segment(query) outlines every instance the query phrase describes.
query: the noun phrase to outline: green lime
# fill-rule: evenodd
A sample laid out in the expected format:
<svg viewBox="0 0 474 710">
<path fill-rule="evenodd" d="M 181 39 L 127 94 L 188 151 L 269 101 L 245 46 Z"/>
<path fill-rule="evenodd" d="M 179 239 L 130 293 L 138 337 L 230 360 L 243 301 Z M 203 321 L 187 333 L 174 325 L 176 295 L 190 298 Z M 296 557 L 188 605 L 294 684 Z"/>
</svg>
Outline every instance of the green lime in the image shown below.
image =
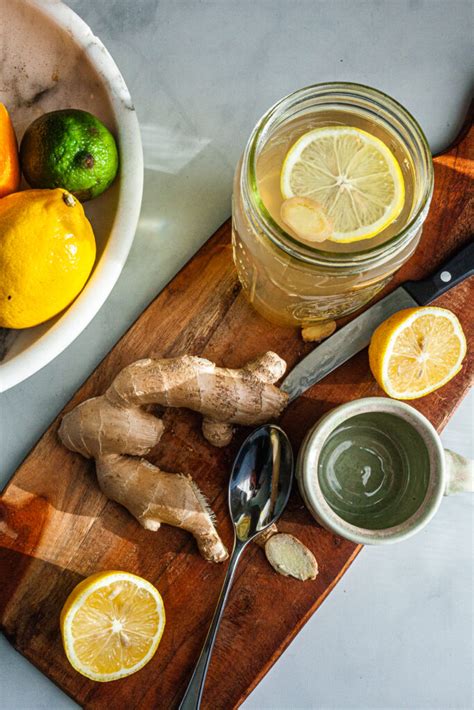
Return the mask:
<svg viewBox="0 0 474 710">
<path fill-rule="evenodd" d="M 110 186 L 116 175 L 118 167 L 118 152 L 114 137 L 101 121 L 88 112 L 76 109 L 66 109 L 43 114 L 28 127 L 21 142 L 20 155 L 22 170 L 27 181 L 33 188 L 65 188 L 83 202 L 96 197 Z"/>
</svg>

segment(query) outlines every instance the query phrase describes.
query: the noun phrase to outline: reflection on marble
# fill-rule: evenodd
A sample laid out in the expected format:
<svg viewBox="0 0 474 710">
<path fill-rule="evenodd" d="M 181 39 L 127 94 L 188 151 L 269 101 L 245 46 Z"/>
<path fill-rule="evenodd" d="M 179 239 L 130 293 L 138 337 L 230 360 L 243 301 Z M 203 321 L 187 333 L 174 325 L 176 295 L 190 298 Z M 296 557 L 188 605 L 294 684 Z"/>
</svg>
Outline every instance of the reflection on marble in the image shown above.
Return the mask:
<svg viewBox="0 0 474 710">
<path fill-rule="evenodd" d="M 74 41 L 70 33 L 60 27 L 33 4 L 19 0 L 0 0 L 1 33 L 0 52 L 0 101 L 6 105 L 12 117 L 19 142 L 26 127 L 39 116 L 48 111 L 70 107 L 86 109 L 98 116 L 114 130 L 113 116 L 108 98 L 102 81 L 89 59 L 87 52 Z"/>
<path fill-rule="evenodd" d="M 145 159 L 145 168 L 151 170 L 168 174 L 176 174 L 180 172 L 203 150 L 211 143 L 211 139 L 203 137 L 193 137 L 175 130 L 174 128 L 153 124 L 141 123 L 141 133 Z"/>
</svg>

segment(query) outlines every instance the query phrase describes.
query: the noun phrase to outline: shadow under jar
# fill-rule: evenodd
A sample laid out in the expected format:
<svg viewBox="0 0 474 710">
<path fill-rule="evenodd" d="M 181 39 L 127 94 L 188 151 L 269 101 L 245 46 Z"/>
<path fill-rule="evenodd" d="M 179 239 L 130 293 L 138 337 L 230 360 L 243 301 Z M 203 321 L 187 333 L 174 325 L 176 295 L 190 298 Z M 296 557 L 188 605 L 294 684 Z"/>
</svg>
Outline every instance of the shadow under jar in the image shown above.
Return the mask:
<svg viewBox="0 0 474 710">
<path fill-rule="evenodd" d="M 431 154 L 425 136 L 414 118 L 396 101 L 375 89 L 351 83 L 332 83 L 316 85 L 299 90 L 276 103 L 261 119 L 253 130 L 235 173 L 233 200 L 232 238 L 234 260 L 245 295 L 258 312 L 269 320 L 280 325 L 299 326 L 338 318 L 357 310 L 373 298 L 412 254 L 418 244 L 433 192 L 433 168 Z M 315 128 L 342 125 L 361 129 L 382 140 L 396 158 L 403 176 L 405 191 L 404 203 L 400 213 L 382 232 L 369 239 L 344 243 L 327 240 L 314 246 L 303 242 L 280 220 L 278 207 L 282 200 L 280 189 L 280 172 L 287 151 L 302 135 Z"/>
</svg>

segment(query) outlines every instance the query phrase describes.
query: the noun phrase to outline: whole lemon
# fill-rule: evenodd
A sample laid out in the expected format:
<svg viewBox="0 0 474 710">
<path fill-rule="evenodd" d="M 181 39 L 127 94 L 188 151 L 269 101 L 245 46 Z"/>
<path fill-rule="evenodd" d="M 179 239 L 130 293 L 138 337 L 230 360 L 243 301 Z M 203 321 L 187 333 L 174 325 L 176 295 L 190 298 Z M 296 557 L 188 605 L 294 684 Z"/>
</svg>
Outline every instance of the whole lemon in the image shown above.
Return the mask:
<svg viewBox="0 0 474 710">
<path fill-rule="evenodd" d="M 94 263 L 96 252 L 94 233 L 81 204 L 69 193 L 61 189 L 28 190 L 11 194 L 0 200 L 0 326 L 8 328 L 25 328 L 37 325 L 56 315 L 72 302 L 86 283 Z"/>
</svg>

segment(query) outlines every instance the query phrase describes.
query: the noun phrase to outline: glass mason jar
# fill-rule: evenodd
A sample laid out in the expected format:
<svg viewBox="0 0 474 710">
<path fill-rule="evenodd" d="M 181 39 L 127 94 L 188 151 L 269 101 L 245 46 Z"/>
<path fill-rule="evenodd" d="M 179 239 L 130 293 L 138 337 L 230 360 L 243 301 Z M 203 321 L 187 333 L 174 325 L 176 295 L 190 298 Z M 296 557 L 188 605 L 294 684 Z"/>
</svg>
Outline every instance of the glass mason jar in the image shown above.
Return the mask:
<svg viewBox="0 0 474 710">
<path fill-rule="evenodd" d="M 234 262 L 245 294 L 252 305 L 267 319 L 278 324 L 298 326 L 338 318 L 357 310 L 373 298 L 414 251 L 419 241 L 433 191 L 433 170 L 431 154 L 425 136 L 414 118 L 396 101 L 375 89 L 351 83 L 331 83 L 311 86 L 297 91 L 276 103 L 258 122 L 252 133 L 236 170 L 233 197 L 232 237 Z M 410 202 L 401 219 L 395 222 L 393 233 L 383 242 L 372 239 L 353 243 L 345 251 L 336 243 L 332 252 L 299 241 L 271 216 L 259 192 L 257 174 L 258 161 L 266 145 L 273 139 L 276 145 L 288 126 L 300 126 L 299 135 L 314 127 L 340 124 L 357 126 L 381 138 L 397 158 L 405 181 L 406 195 Z"/>
</svg>

